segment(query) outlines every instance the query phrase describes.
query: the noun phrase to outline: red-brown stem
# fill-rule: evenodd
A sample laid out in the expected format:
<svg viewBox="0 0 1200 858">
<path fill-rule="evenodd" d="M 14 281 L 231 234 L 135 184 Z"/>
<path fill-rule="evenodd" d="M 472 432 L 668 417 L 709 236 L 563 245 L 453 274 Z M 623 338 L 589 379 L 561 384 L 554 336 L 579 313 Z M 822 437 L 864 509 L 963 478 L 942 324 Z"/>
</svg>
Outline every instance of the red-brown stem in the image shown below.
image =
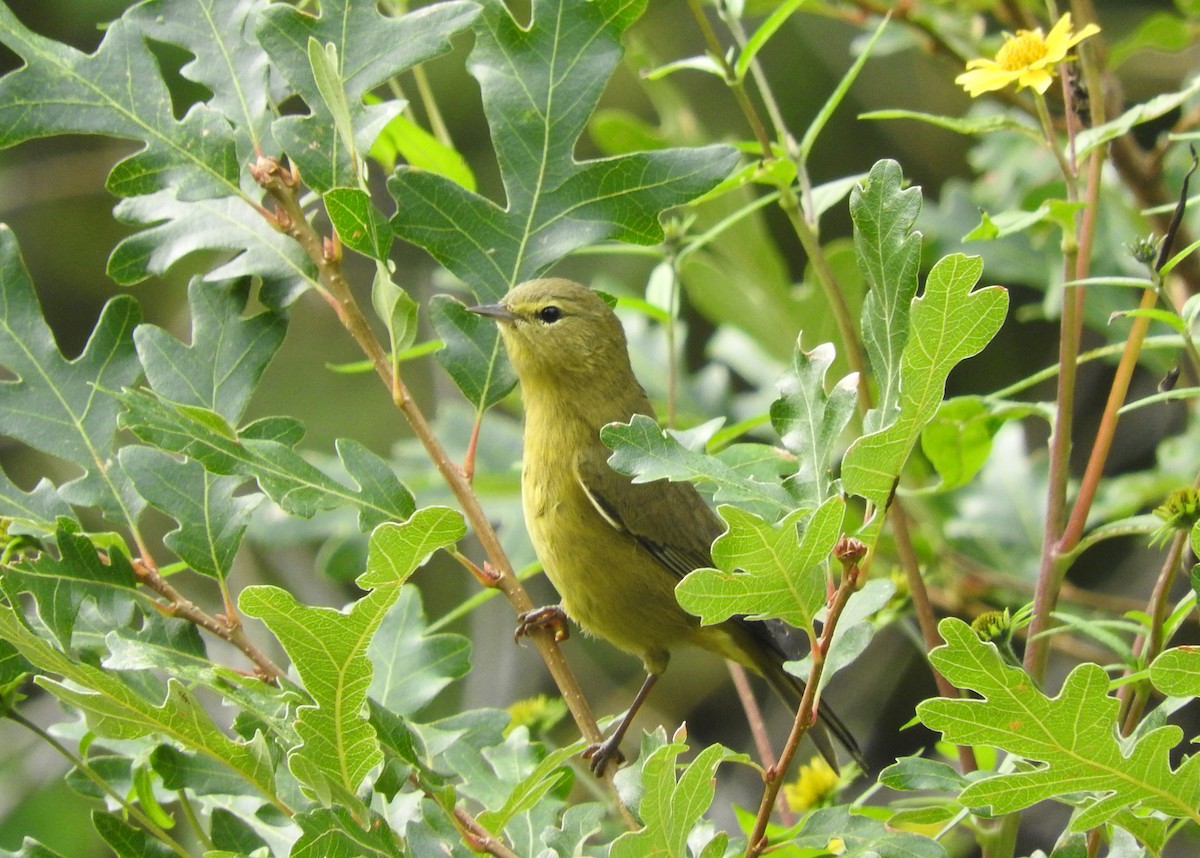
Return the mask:
<svg viewBox="0 0 1200 858">
<path fill-rule="evenodd" d="M 133 565 L 139 581 L 167 600 L 167 604 L 156 604 L 165 613 L 182 618 L 226 641 L 240 650 L 255 666 L 258 678 L 273 684 L 286 675 L 285 671 L 273 662 L 247 635 L 236 615 L 231 613 L 224 620 L 213 617 L 183 595 L 160 575 L 156 567 L 143 556 L 140 560 L 135 560 Z"/>
<path fill-rule="evenodd" d="M 1147 316 L 1135 317 L 1111 386 L 1108 398 L 1075 503 L 1059 544 L 1059 553 L 1065 553 L 1075 547 L 1083 535 L 1084 527 L 1110 452 L 1118 420 L 1118 411 L 1124 403 L 1150 322 Z M 1146 310 L 1153 308 L 1157 302 L 1157 291 L 1148 288 L 1143 294 L 1139 309 Z"/>
<path fill-rule="evenodd" d="M 1056 605 L 1064 571 L 1061 567 L 1062 539 L 1067 513 L 1067 494 L 1076 373 L 1086 293 L 1083 287 L 1076 287 L 1065 297 L 1060 325 L 1059 375 L 1056 399 L 1056 415 L 1050 443 L 1050 461 L 1043 543 L 1024 665 L 1025 669 L 1037 682 L 1043 678 L 1049 651 L 1049 637 L 1042 634 L 1051 624 L 1051 613 Z M 1089 157 L 1086 199 L 1079 231 L 1080 241 L 1074 253 L 1066 256 L 1064 269 L 1067 279 L 1081 279 L 1087 275 L 1095 229 L 1102 159 L 1098 149 Z"/>
<path fill-rule="evenodd" d="M 777 763 L 766 728 L 761 709 L 755 696 L 745 668 L 735 662 L 726 661 L 736 692 L 743 707 L 762 766 L 767 771 L 774 769 Z M 776 802 L 776 808 L 784 825 L 792 825 L 794 820 L 782 792 Z"/>
<path fill-rule="evenodd" d="M 894 500 L 888 511 L 897 552 L 913 602 L 914 611 L 927 654 L 943 643 L 937 630 L 937 619 L 933 604 L 920 571 L 919 559 L 913 545 L 906 515 L 902 506 Z M 956 748 L 962 773 L 966 774 L 977 770 L 978 765 L 972 746 L 959 744 Z M 960 696 L 959 690 L 936 669 L 930 666 L 940 697 L 954 700 Z"/>
<path fill-rule="evenodd" d="M 829 609 L 820 639 L 812 649 L 810 674 L 790 733 L 777 765 L 768 772 L 753 831 L 749 837 L 745 858 L 753 858 L 762 854 L 768 844 L 765 834 L 771 812 L 801 740 L 815 722 L 819 699 L 817 691 L 824 668 L 826 654 L 838 621 L 850 597 L 855 590 L 859 574 L 859 566 L 846 566 L 841 584 Z"/>
<path fill-rule="evenodd" d="M 1184 549 L 1189 539 L 1189 531 L 1181 530 L 1175 534 L 1146 608 L 1149 619 L 1148 633 L 1139 636 L 1134 645 L 1135 660 L 1147 667 L 1161 652 L 1164 645 L 1163 625 L 1166 618 L 1169 593 L 1176 579 Z M 1117 695 L 1121 705 L 1122 734 L 1129 736 L 1140 720 L 1149 697 L 1149 685 L 1145 682 L 1124 684 Z"/>
</svg>

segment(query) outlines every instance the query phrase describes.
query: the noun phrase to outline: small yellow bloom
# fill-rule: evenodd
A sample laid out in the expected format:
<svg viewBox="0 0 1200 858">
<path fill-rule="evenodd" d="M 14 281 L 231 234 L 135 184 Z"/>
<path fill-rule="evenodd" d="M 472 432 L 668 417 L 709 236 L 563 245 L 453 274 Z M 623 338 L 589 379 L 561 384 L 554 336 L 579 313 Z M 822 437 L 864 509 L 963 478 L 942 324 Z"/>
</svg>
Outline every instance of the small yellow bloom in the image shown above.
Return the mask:
<svg viewBox="0 0 1200 858">
<path fill-rule="evenodd" d="M 1070 13 L 1065 13 L 1045 37 L 1040 27 L 1034 30 L 1019 30 L 1015 36 L 1008 34 L 995 59 L 973 59 L 967 63 L 967 70 L 954 80 L 974 98 L 986 92 L 999 90 L 1016 81 L 1019 90 L 1030 86 L 1043 95 L 1052 82 L 1054 67 L 1068 58 L 1068 52 L 1081 41 L 1099 32 L 1101 28 L 1090 23 L 1077 33 L 1073 31 Z"/>
<path fill-rule="evenodd" d="M 785 799 L 790 809 L 799 813 L 822 805 L 835 794 L 839 781 L 839 777 L 824 759 L 815 756 L 808 764 L 802 765 L 795 781 L 784 785 Z"/>
</svg>

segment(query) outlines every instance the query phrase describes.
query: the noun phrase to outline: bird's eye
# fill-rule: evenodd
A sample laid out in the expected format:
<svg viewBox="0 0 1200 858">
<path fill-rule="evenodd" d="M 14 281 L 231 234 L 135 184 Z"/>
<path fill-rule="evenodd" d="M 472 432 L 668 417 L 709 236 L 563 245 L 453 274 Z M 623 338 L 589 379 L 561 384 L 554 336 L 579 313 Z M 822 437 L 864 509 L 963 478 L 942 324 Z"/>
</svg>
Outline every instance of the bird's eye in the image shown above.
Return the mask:
<svg viewBox="0 0 1200 858">
<path fill-rule="evenodd" d="M 547 305 L 537 311 L 536 315 L 538 319 L 545 323 L 550 324 L 555 322 L 562 318 L 563 314 L 561 309 L 557 306 L 553 305 Z"/>
</svg>

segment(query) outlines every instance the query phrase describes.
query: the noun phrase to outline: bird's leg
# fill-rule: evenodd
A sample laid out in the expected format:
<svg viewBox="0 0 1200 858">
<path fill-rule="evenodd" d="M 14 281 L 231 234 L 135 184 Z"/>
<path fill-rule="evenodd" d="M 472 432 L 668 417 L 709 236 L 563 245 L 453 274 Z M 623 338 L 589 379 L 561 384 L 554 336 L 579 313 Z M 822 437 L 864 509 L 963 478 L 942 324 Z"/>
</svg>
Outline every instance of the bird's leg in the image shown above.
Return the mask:
<svg viewBox="0 0 1200 858">
<path fill-rule="evenodd" d="M 620 743 L 631 725 L 632 721 L 652 689 L 659 677 L 660 673 L 648 673 L 642 685 L 631 704 L 626 714 L 609 738 L 600 743 L 589 746 L 583 753 L 584 758 L 590 760 L 590 768 L 597 777 L 602 777 L 610 760 L 615 760 L 618 765 L 625 760 L 619 749 Z"/>
<path fill-rule="evenodd" d="M 554 633 L 554 639 L 557 643 L 570 638 L 570 631 L 566 614 L 561 605 L 550 605 L 524 612 L 518 616 L 518 624 L 514 634 L 514 641 L 519 642 L 521 638 L 541 629 L 552 629 Z"/>
</svg>

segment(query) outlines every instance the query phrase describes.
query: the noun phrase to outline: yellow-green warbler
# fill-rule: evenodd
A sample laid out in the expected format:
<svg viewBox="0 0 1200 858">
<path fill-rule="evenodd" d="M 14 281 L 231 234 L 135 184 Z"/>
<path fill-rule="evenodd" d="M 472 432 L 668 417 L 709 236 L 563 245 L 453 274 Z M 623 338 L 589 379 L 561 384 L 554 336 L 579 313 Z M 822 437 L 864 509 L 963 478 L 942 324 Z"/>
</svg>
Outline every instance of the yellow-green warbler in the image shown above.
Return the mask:
<svg viewBox="0 0 1200 858">
<path fill-rule="evenodd" d="M 603 425 L 655 413 L 631 369 L 623 327 L 604 300 L 586 287 L 564 279 L 539 279 L 514 287 L 499 303 L 473 307 L 472 311 L 495 319 L 521 387 L 525 408 L 523 498 L 525 522 L 538 557 L 561 599 L 561 612 L 544 608 L 521 620 L 526 623 L 560 622 L 562 610 L 584 630 L 642 658 L 648 675 L 624 719 L 608 739 L 588 750 L 594 772 L 602 773 L 610 760 L 619 757 L 619 743 L 676 647 L 693 644 L 732 660 L 761 675 L 788 705 L 797 708 L 805 685 L 783 669 L 784 654 L 765 625 L 737 618 L 706 627 L 679 606 L 673 588 L 690 571 L 712 565 L 710 547 L 724 527 L 691 483 L 662 480 L 638 484 L 608 467 L 609 450 L 599 439 Z M 847 728 L 825 707 L 811 733 L 823 755 L 836 767 L 836 758 L 825 731 L 827 727 L 861 765 L 862 755 Z"/>
</svg>

